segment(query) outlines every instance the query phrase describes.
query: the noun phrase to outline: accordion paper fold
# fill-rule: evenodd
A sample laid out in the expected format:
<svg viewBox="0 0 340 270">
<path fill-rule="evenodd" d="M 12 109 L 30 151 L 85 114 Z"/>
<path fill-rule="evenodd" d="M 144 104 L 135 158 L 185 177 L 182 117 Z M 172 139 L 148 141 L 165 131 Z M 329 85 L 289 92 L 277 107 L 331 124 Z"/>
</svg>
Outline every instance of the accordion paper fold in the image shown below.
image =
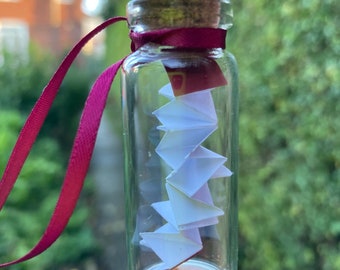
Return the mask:
<svg viewBox="0 0 340 270">
<path fill-rule="evenodd" d="M 208 126 L 212 125 L 216 126 L 217 121 L 216 114 L 210 110 L 204 111 L 200 110 L 195 106 L 198 106 L 197 104 L 192 104 L 187 100 L 183 98 L 183 99 L 179 101 L 178 98 L 176 98 L 153 113 L 167 129 L 172 130 L 196 128 L 202 126 Z M 198 94 L 190 94 L 195 96 Z M 207 103 L 207 99 L 203 101 Z M 204 106 L 204 104 L 200 105 L 200 106 Z"/>
<path fill-rule="evenodd" d="M 167 84 L 158 92 L 170 101 L 152 113 L 159 120 L 160 124 L 157 129 L 163 131 L 164 135 L 154 150 L 162 160 L 166 164 L 172 169 L 162 182 L 167 192 L 168 200 L 152 202 L 152 207 L 167 223 L 153 232 L 144 232 L 140 234 L 142 238 L 141 244 L 151 249 L 162 261 L 159 270 L 171 269 L 187 260 L 202 249 L 201 234 L 218 236 L 215 226 L 218 222 L 218 217 L 224 214 L 223 210 L 215 206 L 208 184 L 210 179 L 229 177 L 233 173 L 224 165 L 227 158 L 206 148 L 201 145 L 218 127 L 217 117 L 210 89 L 194 92 L 184 95 L 174 95 L 171 85 Z M 143 195 L 148 193 L 148 182 L 143 188 Z"/>
<path fill-rule="evenodd" d="M 156 149 L 157 154 L 171 167 L 174 169 L 178 168 L 185 160 L 185 158 L 199 146 L 212 132 L 216 130 L 216 127 L 212 126 L 213 127 L 206 127 L 198 129 L 185 130 L 166 132 Z"/>
<path fill-rule="evenodd" d="M 154 232 L 150 233 L 141 233 L 142 240 L 142 244 L 152 249 L 163 262 L 164 269 L 171 269 L 196 253 L 202 249 L 202 243 L 200 237 L 199 231 L 196 229 L 183 231 L 179 231 L 170 224 L 168 223 L 163 226 Z"/>
<path fill-rule="evenodd" d="M 173 212 L 177 223 L 178 227 L 182 227 L 186 225 L 195 223 L 199 224 L 200 221 L 204 221 L 204 226 L 216 224 L 215 220 L 216 217 L 224 214 L 222 210 L 209 203 L 205 201 L 211 198 L 200 198 L 203 200 L 199 200 L 195 198 L 191 198 L 187 196 L 172 186 L 166 183 L 166 188 L 168 193 L 172 208 L 177 210 Z"/>
<path fill-rule="evenodd" d="M 187 158 L 180 168 L 173 172 L 166 178 L 167 182 L 174 186 L 178 189 L 183 192 L 187 195 L 192 196 L 220 169 L 227 159 L 226 158 L 200 146 Z M 188 179 L 195 179 L 195 181 L 188 181 Z"/>
</svg>

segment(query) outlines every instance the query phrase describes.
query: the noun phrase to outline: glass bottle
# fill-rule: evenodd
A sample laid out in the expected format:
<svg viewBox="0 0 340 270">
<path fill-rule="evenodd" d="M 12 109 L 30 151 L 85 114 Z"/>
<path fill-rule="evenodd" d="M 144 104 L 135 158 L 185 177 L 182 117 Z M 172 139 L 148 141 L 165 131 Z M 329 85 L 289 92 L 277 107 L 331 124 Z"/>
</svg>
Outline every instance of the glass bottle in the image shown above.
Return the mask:
<svg viewBox="0 0 340 270">
<path fill-rule="evenodd" d="M 221 48 L 207 49 L 182 49 L 178 47 L 147 43 L 136 51 L 125 60 L 122 70 L 122 99 L 125 169 L 126 222 L 129 270 L 147 270 L 175 269 L 208 270 L 237 269 L 237 185 L 238 151 L 238 92 L 236 63 L 233 55 Z M 142 33 L 159 29 L 186 28 L 196 27 L 229 29 L 232 25 L 232 13 L 230 0 L 133 0 L 128 2 L 127 15 L 131 31 Z"/>
</svg>

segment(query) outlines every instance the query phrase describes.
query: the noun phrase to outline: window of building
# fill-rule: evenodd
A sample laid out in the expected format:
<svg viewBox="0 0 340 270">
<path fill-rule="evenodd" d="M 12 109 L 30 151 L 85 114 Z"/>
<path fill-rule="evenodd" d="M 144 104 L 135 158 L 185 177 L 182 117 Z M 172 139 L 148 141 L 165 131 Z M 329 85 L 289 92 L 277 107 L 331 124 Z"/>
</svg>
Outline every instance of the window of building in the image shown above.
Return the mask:
<svg viewBox="0 0 340 270">
<path fill-rule="evenodd" d="M 28 59 L 29 49 L 29 29 L 26 23 L 18 20 L 0 20 L 0 65 L 3 64 L 4 58 L 4 54 L 7 53 L 14 56 L 19 61 L 24 60 L 24 61 Z"/>
</svg>

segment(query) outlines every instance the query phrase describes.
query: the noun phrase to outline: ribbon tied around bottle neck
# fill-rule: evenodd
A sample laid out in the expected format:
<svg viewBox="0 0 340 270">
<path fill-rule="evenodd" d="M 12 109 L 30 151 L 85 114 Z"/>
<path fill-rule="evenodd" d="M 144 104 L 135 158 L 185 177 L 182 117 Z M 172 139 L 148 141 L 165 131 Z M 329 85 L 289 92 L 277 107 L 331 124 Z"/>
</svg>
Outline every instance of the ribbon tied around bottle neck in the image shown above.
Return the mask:
<svg viewBox="0 0 340 270">
<path fill-rule="evenodd" d="M 169 46 L 177 48 L 186 49 L 207 49 L 220 48 L 225 49 L 226 31 L 222 29 L 208 28 L 176 28 L 172 29 L 162 29 L 141 33 L 130 31 L 130 37 L 132 41 L 131 46 L 131 50 L 134 51 L 148 43 L 154 43 L 158 45 Z"/>
<path fill-rule="evenodd" d="M 50 220 L 45 231 L 39 241 L 27 254 L 16 260 L 0 264 L 0 268 L 26 261 L 40 254 L 50 247 L 59 237 L 67 225 L 79 198 L 90 163 L 101 119 L 111 85 L 118 71 L 122 65 L 126 56 L 106 69 L 99 75 L 90 91 L 84 106 L 73 145 L 60 194 Z M 86 35 L 74 46 L 64 59 L 39 97 L 20 132 L 7 164 L 0 182 L 0 210 L 2 209 L 16 181 L 37 137 L 58 92 L 63 79 L 77 56 L 86 43 L 105 28 L 120 21 L 127 21 L 126 17 L 115 17 L 107 20 Z M 209 28 L 180 28 L 178 29 L 161 29 L 142 33 L 130 32 L 130 37 L 132 42 L 131 47 L 132 52 L 150 42 L 166 46 L 189 49 L 202 49 L 225 48 L 226 30 Z"/>
</svg>

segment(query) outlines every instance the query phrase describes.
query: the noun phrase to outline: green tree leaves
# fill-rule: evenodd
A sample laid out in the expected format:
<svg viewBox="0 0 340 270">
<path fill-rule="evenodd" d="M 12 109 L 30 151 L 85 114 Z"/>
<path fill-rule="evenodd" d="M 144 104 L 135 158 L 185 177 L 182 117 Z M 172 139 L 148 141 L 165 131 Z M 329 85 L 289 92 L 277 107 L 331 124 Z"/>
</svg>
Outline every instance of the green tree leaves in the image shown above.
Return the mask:
<svg viewBox="0 0 340 270">
<path fill-rule="evenodd" d="M 339 5 L 334 1 L 286 1 L 282 2 L 257 0 L 250 3 L 246 1 L 234 1 L 235 19 L 235 28 L 231 30 L 228 46 L 235 53 L 239 63 L 241 98 L 240 141 L 241 156 L 240 181 L 240 269 L 278 269 L 322 269 L 333 270 L 340 268 L 339 261 L 335 255 L 340 253 L 340 235 L 336 228 L 340 217 L 339 137 L 340 123 L 337 119 L 340 114 L 340 65 L 339 36 L 334 27 L 338 22 Z"/>
<path fill-rule="evenodd" d="M 61 187 L 68 155 L 75 131 L 75 123 L 79 118 L 80 110 L 92 82 L 93 72 L 85 65 L 72 70 L 62 86 L 61 93 L 52 109 L 31 153 L 7 202 L 0 214 L 0 262 L 6 262 L 18 258 L 27 252 L 37 243 L 44 231 L 54 209 Z M 32 54 L 29 63 L 18 63 L 8 55 L 4 65 L 0 67 L 0 173 L 4 171 L 11 151 L 27 115 L 52 73 L 53 62 L 47 57 L 43 57 L 39 54 Z M 41 269 L 61 269 L 66 266 L 75 265 L 80 266 L 97 251 L 94 236 L 88 223 L 90 212 L 85 200 L 90 193 L 90 187 L 87 183 L 85 189 L 86 193 L 79 203 L 78 208 L 71 219 L 70 224 L 63 235 L 50 250 L 38 258 L 22 264 L 10 267 L 14 270 Z"/>
</svg>

